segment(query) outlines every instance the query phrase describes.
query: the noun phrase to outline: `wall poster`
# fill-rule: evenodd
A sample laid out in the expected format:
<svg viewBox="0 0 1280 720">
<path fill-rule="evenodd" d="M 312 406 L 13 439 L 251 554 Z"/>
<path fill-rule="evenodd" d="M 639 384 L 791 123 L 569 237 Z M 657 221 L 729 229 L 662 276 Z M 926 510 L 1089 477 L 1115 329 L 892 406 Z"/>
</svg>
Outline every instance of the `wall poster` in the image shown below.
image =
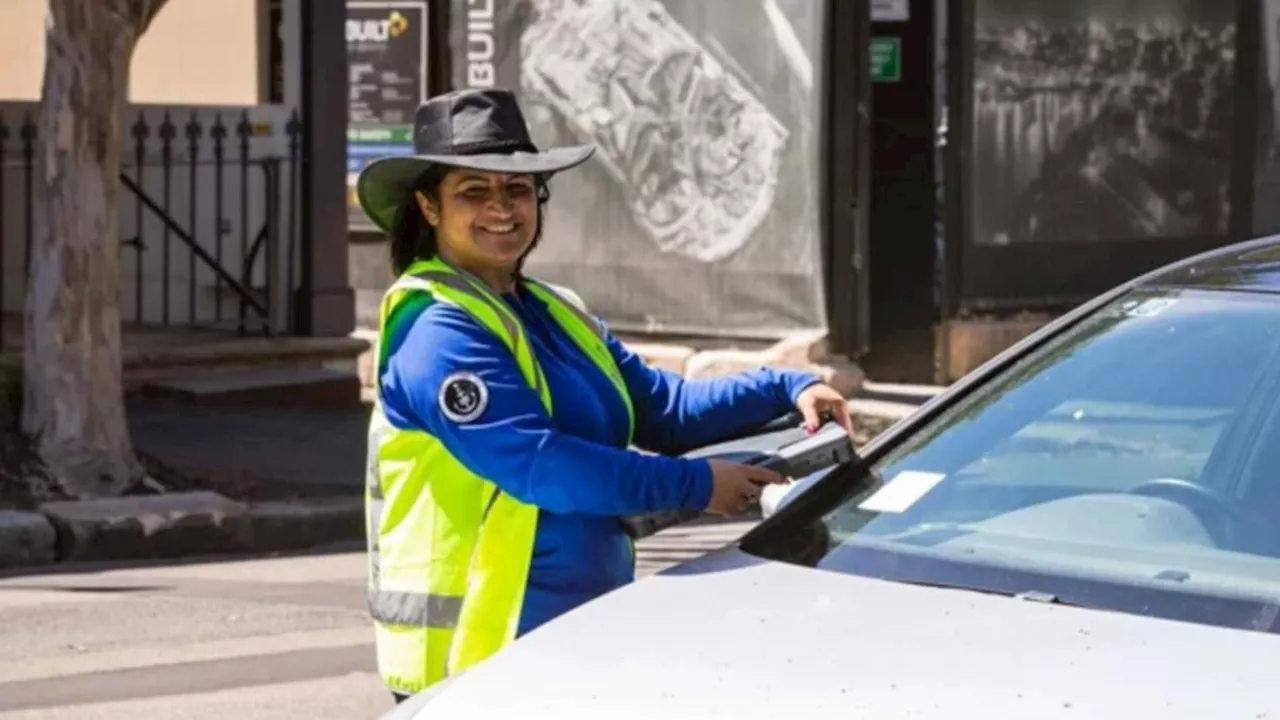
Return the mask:
<svg viewBox="0 0 1280 720">
<path fill-rule="evenodd" d="M 347 165 L 349 230 L 376 231 L 360 207 L 355 195 L 355 179 L 365 165 L 378 157 L 413 153 L 412 130 L 415 109 L 428 95 L 428 3 L 424 0 L 385 1 L 347 0 L 346 32 L 350 85 Z"/>
<path fill-rule="evenodd" d="M 1257 134 L 1253 212 L 1253 230 L 1259 236 L 1280 233 L 1280 131 L 1280 0 L 1261 0 L 1261 56 L 1259 64 L 1259 85 L 1257 97 Z"/>
<path fill-rule="evenodd" d="M 529 263 L 530 272 L 578 290 L 595 312 L 619 328 L 658 329 L 680 333 L 779 336 L 798 328 L 824 327 L 820 231 L 818 133 L 821 110 L 818 76 L 824 4 L 815 0 L 454 0 L 451 48 L 454 87 L 501 86 L 517 91 L 539 146 L 591 143 L 598 149 L 591 162 L 554 179 L 543 242 Z"/>
<path fill-rule="evenodd" d="M 1018 243 L 1067 243 L 1226 236 L 1229 222 L 1236 9 L 1233 1 L 1211 0 L 975 0 L 975 26 L 971 186 L 973 243 L 984 247 Z"/>
</svg>

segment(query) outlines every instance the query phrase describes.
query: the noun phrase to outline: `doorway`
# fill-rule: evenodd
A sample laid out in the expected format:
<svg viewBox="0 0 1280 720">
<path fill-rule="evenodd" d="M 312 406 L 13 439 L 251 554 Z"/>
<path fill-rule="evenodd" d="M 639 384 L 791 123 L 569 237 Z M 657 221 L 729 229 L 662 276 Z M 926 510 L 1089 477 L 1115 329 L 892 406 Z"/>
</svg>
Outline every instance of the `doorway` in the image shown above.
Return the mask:
<svg viewBox="0 0 1280 720">
<path fill-rule="evenodd" d="M 874 3 L 869 52 L 871 59 L 870 207 L 868 239 L 868 272 L 869 348 L 861 363 L 869 378 L 878 382 L 933 383 L 937 375 L 937 328 L 941 320 L 941 274 L 944 245 L 941 228 L 940 121 L 946 73 L 937 60 L 946 54 L 939 30 L 945 27 L 945 0 L 904 0 L 890 3 Z"/>
</svg>

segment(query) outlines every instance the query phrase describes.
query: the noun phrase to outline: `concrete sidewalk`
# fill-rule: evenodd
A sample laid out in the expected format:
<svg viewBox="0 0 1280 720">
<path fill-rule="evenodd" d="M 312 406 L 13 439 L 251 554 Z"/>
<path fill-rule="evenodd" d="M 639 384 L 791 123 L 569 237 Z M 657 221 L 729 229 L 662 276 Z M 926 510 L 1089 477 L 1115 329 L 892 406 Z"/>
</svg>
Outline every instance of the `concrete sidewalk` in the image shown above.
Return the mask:
<svg viewBox="0 0 1280 720">
<path fill-rule="evenodd" d="M 364 539 L 363 490 L 368 409 L 326 410 L 274 407 L 200 406 L 165 400 L 129 399 L 128 417 L 136 451 L 161 463 L 168 472 L 158 478 L 171 493 L 49 503 L 27 512 L 0 510 L 0 567 L 72 561 L 178 557 L 214 553 L 266 552 L 299 549 L 332 542 Z"/>
<path fill-rule="evenodd" d="M 176 485 L 161 477 L 177 493 L 53 504 L 26 513 L 0 512 L 0 566 L 65 561 L 179 556 L 212 552 L 258 552 L 301 548 L 329 542 L 364 539 L 363 491 L 368 408 L 328 409 L 223 405 L 200 406 L 172 400 L 131 398 L 127 411 L 136 449 L 176 472 Z M 823 339 L 813 337 L 760 350 L 719 350 L 684 359 L 680 369 L 690 377 L 721 374 L 761 365 L 815 368 Z M 912 408 L 854 399 L 855 414 L 869 418 L 863 442 Z M 842 369 L 826 366 L 849 381 L 848 394 L 858 393 L 862 376 L 851 364 Z M 224 493 L 182 492 L 210 487 Z M 201 481 L 184 483 L 183 476 Z"/>
<path fill-rule="evenodd" d="M 186 474 L 236 476 L 249 480 L 289 484 L 321 494 L 361 494 L 364 478 L 366 440 L 369 411 L 367 407 L 322 410 L 292 407 L 202 406 L 162 400 L 130 399 L 128 417 L 136 449 Z"/>
</svg>

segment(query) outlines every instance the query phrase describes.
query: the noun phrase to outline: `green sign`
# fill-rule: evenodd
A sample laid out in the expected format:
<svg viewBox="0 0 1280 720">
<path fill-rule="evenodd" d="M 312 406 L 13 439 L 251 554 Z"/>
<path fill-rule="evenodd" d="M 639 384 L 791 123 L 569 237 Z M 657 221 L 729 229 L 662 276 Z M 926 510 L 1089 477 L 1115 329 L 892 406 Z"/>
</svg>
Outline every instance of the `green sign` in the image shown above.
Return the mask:
<svg viewBox="0 0 1280 720">
<path fill-rule="evenodd" d="M 877 36 L 870 39 L 871 81 L 875 83 L 895 83 L 901 81 L 901 47 L 900 38 L 896 36 Z"/>
<path fill-rule="evenodd" d="M 429 9 L 427 0 L 347 0 L 345 29 L 350 86 L 347 133 L 348 221 L 349 230 L 370 231 L 373 227 L 357 201 L 354 185 L 356 178 L 365 165 L 380 157 L 413 154 L 413 119 L 418 105 L 428 97 L 428 39 Z"/>
<path fill-rule="evenodd" d="M 349 127 L 347 133 L 348 143 L 388 143 L 413 145 L 413 126 L 390 126 L 388 127 Z"/>
</svg>

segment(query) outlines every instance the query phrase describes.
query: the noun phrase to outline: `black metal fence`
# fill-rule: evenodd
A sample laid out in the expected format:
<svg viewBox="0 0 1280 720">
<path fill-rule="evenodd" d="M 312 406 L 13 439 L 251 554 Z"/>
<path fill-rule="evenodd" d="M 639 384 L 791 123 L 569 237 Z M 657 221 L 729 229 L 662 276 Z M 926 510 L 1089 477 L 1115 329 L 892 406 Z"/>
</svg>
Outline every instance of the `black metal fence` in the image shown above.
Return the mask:
<svg viewBox="0 0 1280 720">
<path fill-rule="evenodd" d="M 298 170 L 302 125 L 295 109 L 282 122 L 283 138 L 271 122 L 255 121 L 248 110 L 236 112 L 196 109 L 188 111 L 136 108 L 127 133 L 121 171 L 121 315 L 125 322 L 143 326 L 181 326 L 248 333 L 289 334 L 295 330 L 294 302 L 300 252 Z M 0 257 L 0 297 L 8 314 L 20 310 L 25 296 L 33 237 L 40 130 L 33 108 L 15 117 L 0 110 Z M 6 330 L 0 313 L 0 334 Z"/>
</svg>

